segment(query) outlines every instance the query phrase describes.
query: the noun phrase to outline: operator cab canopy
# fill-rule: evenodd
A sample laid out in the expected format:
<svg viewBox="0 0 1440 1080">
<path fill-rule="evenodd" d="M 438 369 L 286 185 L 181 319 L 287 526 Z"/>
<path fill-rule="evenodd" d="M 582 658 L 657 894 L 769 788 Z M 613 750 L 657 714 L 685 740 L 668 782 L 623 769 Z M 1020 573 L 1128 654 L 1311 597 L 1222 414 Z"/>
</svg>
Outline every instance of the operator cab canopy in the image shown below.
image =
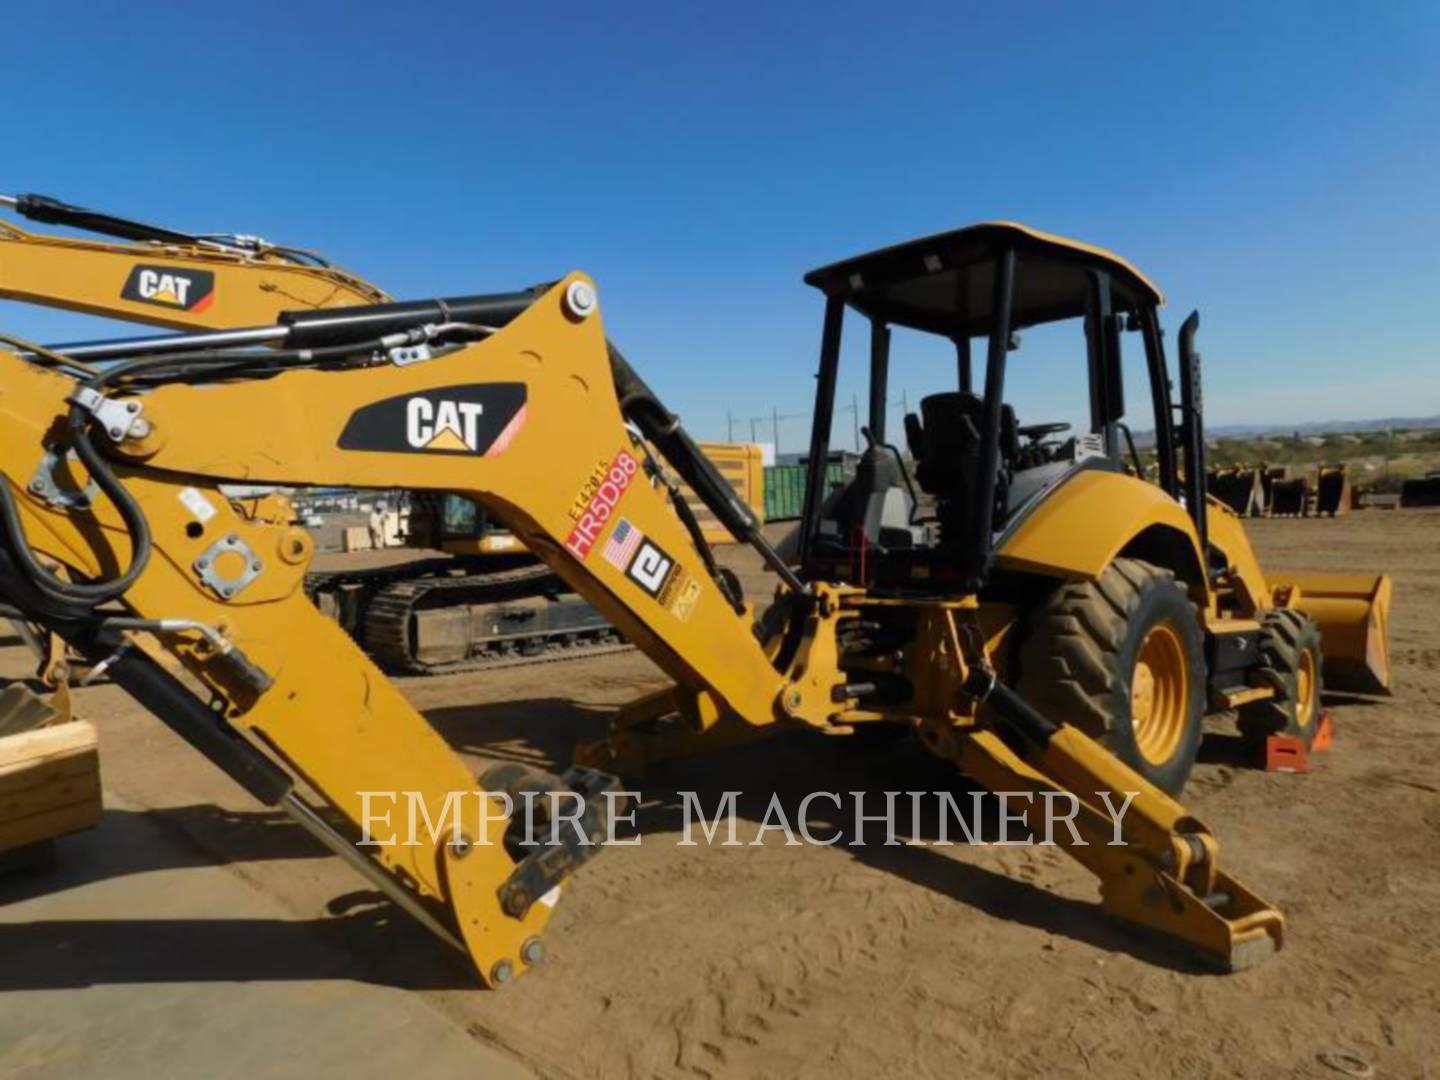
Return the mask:
<svg viewBox="0 0 1440 1080">
<path fill-rule="evenodd" d="M 1008 222 L 987 222 L 899 244 L 813 270 L 804 277 L 805 282 L 843 300 L 863 315 L 883 322 L 952 337 L 987 335 L 992 321 L 995 260 L 1002 250 L 1012 249 L 1020 265 L 1015 278 L 1010 321 L 1011 330 L 1085 315 L 1090 308 L 1090 270 L 1104 270 L 1110 277 L 1114 310 L 1134 312 L 1146 306 L 1163 307 L 1162 293 L 1130 263 L 1110 251 Z"/>
<path fill-rule="evenodd" d="M 796 541 L 800 560 L 812 573 L 833 576 L 839 571 L 825 560 L 862 566 L 866 554 L 899 558 L 907 572 L 919 559 L 935 561 L 935 581 L 955 566 L 960 580 L 975 588 L 987 577 L 997 539 L 1077 470 L 1095 468 L 1145 473 L 1124 417 L 1120 364 L 1121 334 L 1142 329 L 1152 378 L 1163 369 L 1156 311 L 1163 303 L 1162 293 L 1131 264 L 1109 251 L 1007 222 L 990 222 L 918 239 L 828 265 L 807 274 L 804 281 L 827 294 L 827 306 L 807 490 L 825 491 L 823 465 L 829 451 L 844 309 L 851 309 L 870 322 L 870 382 L 866 448 L 849 483 L 829 496 L 808 497 Z M 1022 423 L 1005 397 L 1006 355 L 1019 346 L 1016 330 L 1073 320 L 1089 377 L 1090 430 L 1061 444 L 1048 437 L 1071 429 L 1067 422 Z M 958 383 L 920 399 L 918 412 L 903 417 L 912 468 L 886 437 L 891 328 L 902 327 L 948 339 L 956 347 Z M 986 343 L 983 397 L 972 369 L 971 342 L 977 337 Z M 1163 374 L 1154 395 L 1158 432 L 1170 422 Z M 1161 478 L 1170 487 L 1174 470 L 1162 444 Z M 1121 433 L 1132 461 L 1123 460 Z M 882 565 L 872 558 L 869 564 L 884 577 Z"/>
</svg>

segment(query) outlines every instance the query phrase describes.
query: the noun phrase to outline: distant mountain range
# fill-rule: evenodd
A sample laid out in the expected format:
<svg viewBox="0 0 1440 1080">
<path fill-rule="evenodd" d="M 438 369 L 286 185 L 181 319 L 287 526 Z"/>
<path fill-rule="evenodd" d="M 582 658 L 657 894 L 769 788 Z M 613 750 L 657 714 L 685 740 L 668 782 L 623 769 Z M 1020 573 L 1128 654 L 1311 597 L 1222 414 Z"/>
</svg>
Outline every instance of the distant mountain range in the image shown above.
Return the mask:
<svg viewBox="0 0 1440 1080">
<path fill-rule="evenodd" d="M 1440 428 L 1440 415 L 1420 418 L 1410 417 L 1395 417 L 1360 420 L 1333 420 L 1292 424 L 1264 424 L 1206 425 L 1206 436 L 1213 438 L 1241 438 L 1280 434 L 1284 435 L 1296 433 L 1307 435 L 1372 431 L 1429 429 Z"/>
<path fill-rule="evenodd" d="M 1333 420 L 1286 424 L 1253 424 L 1205 425 L 1206 440 L 1225 438 L 1255 438 L 1273 435 L 1317 435 L 1375 431 L 1431 429 L 1440 428 L 1440 415 L 1425 417 L 1396 417 L 1359 420 Z M 1138 444 L 1152 445 L 1155 432 L 1151 429 L 1134 433 Z"/>
</svg>

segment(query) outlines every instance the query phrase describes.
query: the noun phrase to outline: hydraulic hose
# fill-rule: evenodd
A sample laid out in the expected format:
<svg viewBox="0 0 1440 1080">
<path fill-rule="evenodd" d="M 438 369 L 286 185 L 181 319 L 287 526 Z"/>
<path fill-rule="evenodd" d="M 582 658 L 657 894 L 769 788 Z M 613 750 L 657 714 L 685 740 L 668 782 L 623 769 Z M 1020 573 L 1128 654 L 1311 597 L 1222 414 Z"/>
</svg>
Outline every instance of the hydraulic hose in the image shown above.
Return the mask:
<svg viewBox="0 0 1440 1080">
<path fill-rule="evenodd" d="M 752 546 L 795 594 L 807 594 L 807 587 L 764 537 L 758 519 L 747 505 L 741 502 L 710 460 L 703 455 L 678 418 L 667 409 L 612 342 L 607 342 L 612 374 L 622 412 L 660 452 L 707 507 L 735 538 Z"/>
<path fill-rule="evenodd" d="M 152 536 L 143 510 L 116 477 L 107 460 L 94 445 L 89 434 L 90 414 L 78 404 L 72 404 L 67 419 L 67 441 L 99 488 L 116 507 L 133 545 L 129 564 L 122 574 L 102 582 L 79 583 L 66 581 L 51 573 L 35 556 L 29 544 L 8 477 L 0 477 L 0 525 L 18 568 L 49 601 L 92 608 L 122 596 L 143 573 L 152 551 Z M 269 352 L 247 357 L 208 352 L 139 358 L 114 365 L 82 382 L 79 387 L 97 392 L 128 377 L 161 369 L 182 373 L 196 369 L 223 372 L 272 368 L 292 363 L 311 363 L 353 354 L 364 349 L 359 344 L 281 353 Z"/>
<path fill-rule="evenodd" d="M 119 597 L 133 585 L 147 565 L 152 545 L 148 522 L 140 506 L 119 481 L 104 458 L 94 447 L 87 430 L 88 414 L 78 406 L 72 406 L 68 420 L 69 443 L 99 488 L 112 502 L 126 527 L 132 547 L 129 565 L 122 574 L 107 581 L 94 583 L 67 582 L 56 576 L 37 559 L 30 547 L 7 476 L 0 480 L 0 513 L 6 539 L 19 568 L 41 593 L 53 601 L 92 608 Z"/>
</svg>

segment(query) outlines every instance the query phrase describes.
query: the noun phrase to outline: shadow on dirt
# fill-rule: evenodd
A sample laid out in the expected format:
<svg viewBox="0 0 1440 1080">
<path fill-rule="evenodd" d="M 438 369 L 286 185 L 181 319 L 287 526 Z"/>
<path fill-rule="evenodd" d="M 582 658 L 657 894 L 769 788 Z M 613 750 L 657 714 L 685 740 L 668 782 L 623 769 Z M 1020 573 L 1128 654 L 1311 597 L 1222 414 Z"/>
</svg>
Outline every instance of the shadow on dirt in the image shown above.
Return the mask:
<svg viewBox="0 0 1440 1080">
<path fill-rule="evenodd" d="M 1264 751 L 1239 735 L 1212 731 L 1206 733 L 1197 752 L 1196 761 L 1201 764 L 1226 765 L 1241 769 L 1264 769 Z"/>
<path fill-rule="evenodd" d="M 1096 904 L 1077 901 L 980 866 L 967 856 L 967 831 L 979 843 L 1024 842 L 1025 828 L 1012 820 L 1002 829 L 999 804 L 905 734 L 840 740 L 802 732 L 663 766 L 640 788 L 633 829 L 655 841 L 682 839 L 689 813 L 697 842 L 723 843 L 729 831 L 723 821 L 711 842 L 704 839 L 699 814 L 712 821 L 733 792 L 734 815 L 748 841 L 776 804 L 793 830 L 800 828 L 802 803 L 813 791 L 835 795 L 811 799 L 802 818 L 813 836 L 852 858 L 988 915 L 1181 971 L 1205 970 L 1118 927 Z M 349 979 L 407 988 L 464 988 L 476 985 L 466 962 L 372 891 L 358 891 L 332 899 L 328 918 L 294 919 L 253 918 L 153 919 L 62 919 L 0 924 L 0 989 L 73 987 L 107 983 L 160 981 Z M 0 877 L 0 907 L 149 871 L 320 857 L 326 851 L 280 811 L 232 811 L 200 804 L 151 812 L 109 811 L 99 830 L 64 840 L 58 872 Z M 603 735 L 611 711 L 554 697 L 429 711 L 429 720 L 458 751 L 560 773 L 570 764 L 577 741 Z M 867 815 L 884 814 L 888 792 L 898 792 L 892 845 L 882 820 L 856 821 L 856 792 Z M 785 842 L 777 829 L 768 841 Z M 624 858 L 623 848 L 604 857 Z"/>
<path fill-rule="evenodd" d="M 465 989 L 478 985 L 462 958 L 418 928 L 408 918 L 386 905 L 342 917 L 299 920 L 256 918 L 49 920 L 0 924 L 0 947 L 7 959 L 0 969 L 0 991 L 70 989 L 109 984 L 350 980 L 407 989 Z"/>
<path fill-rule="evenodd" d="M 730 835 L 723 821 L 708 841 L 702 830 L 733 794 L 734 818 L 754 826 L 764 822 L 774 798 L 785 819 L 798 834 L 802 802 L 814 791 L 836 796 L 811 798 L 803 817 L 813 836 L 861 862 L 996 917 L 1181 971 L 1209 970 L 1130 934 L 1094 904 L 1066 898 L 968 861 L 962 820 L 978 843 L 993 844 L 1002 838 L 999 802 L 929 753 L 906 733 L 898 731 L 864 738 L 832 738 L 800 732 L 657 767 L 641 786 L 634 828 L 617 828 L 617 838 L 625 839 L 637 832 L 650 839 L 683 839 L 688 817 L 696 843 L 723 843 Z M 610 712 L 559 699 L 540 700 L 433 710 L 427 716 L 455 747 L 482 756 L 561 773 L 570 763 L 577 741 L 603 736 Z M 888 791 L 897 791 L 894 844 L 888 844 L 883 822 L 856 822 L 854 793 L 862 792 L 865 815 L 884 814 Z M 1010 843 L 1024 843 L 1029 833 L 1013 820 L 1003 836 Z M 779 829 L 770 833 L 769 843 L 785 843 Z M 624 857 L 622 848 L 603 857 Z M 1024 807 L 1011 805 L 1011 818 Z M 916 801 L 907 792 L 926 793 Z"/>
<path fill-rule="evenodd" d="M 477 984 L 463 959 L 374 892 L 349 893 L 330 902 L 331 917 L 288 919 L 268 915 L 226 918 L 226 901 L 254 906 L 250 887 L 239 883 L 219 890 L 214 911 L 198 918 L 67 918 L 0 922 L 0 990 L 57 989 L 121 983 L 234 981 L 352 980 L 406 988 L 467 988 Z M 108 811 L 97 829 L 60 840 L 54 868 L 0 877 L 0 921 L 15 917 L 5 909 L 28 900 L 65 895 L 67 908 L 87 914 L 117 903 L 132 911 L 164 906 L 175 890 L 196 887 L 165 872 L 259 860 L 312 858 L 328 854 L 319 844 L 281 815 L 268 812 L 240 813 L 197 805 L 168 811 Z M 208 830 L 205 847 L 178 831 L 177 819 Z M 77 903 L 71 892 L 88 889 L 94 894 Z M 211 842 L 227 847 L 221 856 Z M 207 894 L 197 889 L 202 907 Z"/>
</svg>

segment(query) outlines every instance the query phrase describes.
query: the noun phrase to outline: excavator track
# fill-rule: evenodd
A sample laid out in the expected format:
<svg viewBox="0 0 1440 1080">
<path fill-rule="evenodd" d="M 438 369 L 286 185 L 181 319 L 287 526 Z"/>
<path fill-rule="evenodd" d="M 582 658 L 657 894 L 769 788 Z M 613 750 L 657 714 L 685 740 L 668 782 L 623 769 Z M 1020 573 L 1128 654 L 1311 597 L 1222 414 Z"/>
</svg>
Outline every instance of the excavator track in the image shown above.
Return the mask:
<svg viewBox="0 0 1440 1080">
<path fill-rule="evenodd" d="M 328 594 L 337 600 L 327 607 L 382 668 L 395 673 L 434 675 L 506 668 L 619 653 L 632 649 L 612 626 L 576 596 L 545 566 L 538 564 L 480 574 L 444 575 L 444 559 L 392 567 L 308 574 L 305 588 L 315 598 Z M 348 600 L 339 599 L 343 591 L 352 594 Z"/>
</svg>

